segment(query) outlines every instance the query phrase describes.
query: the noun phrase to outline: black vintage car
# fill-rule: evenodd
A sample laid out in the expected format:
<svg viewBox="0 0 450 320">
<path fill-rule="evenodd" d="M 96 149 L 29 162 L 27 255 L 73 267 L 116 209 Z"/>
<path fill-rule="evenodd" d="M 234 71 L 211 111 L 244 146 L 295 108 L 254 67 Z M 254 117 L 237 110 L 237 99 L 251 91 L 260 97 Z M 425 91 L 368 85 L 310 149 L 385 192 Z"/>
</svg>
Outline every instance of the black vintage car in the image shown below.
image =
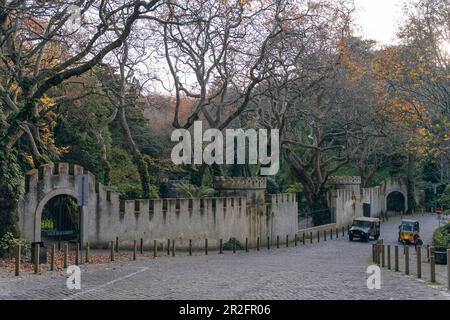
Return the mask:
<svg viewBox="0 0 450 320">
<path fill-rule="evenodd" d="M 371 236 L 374 240 L 378 240 L 380 235 L 380 219 L 376 218 L 359 217 L 354 219 L 351 227 L 348 232 L 349 240 L 352 241 L 356 238 L 360 239 L 366 242 L 370 240 Z"/>
</svg>

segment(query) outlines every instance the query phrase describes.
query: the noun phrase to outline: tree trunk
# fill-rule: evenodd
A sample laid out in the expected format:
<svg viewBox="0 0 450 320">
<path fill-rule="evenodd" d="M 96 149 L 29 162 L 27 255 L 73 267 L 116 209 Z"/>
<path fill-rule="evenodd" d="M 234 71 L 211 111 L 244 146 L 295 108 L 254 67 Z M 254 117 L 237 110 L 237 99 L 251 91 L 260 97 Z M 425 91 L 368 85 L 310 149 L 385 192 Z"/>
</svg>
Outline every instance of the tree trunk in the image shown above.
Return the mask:
<svg viewBox="0 0 450 320">
<path fill-rule="evenodd" d="M 407 200 L 408 208 L 407 213 L 410 214 L 414 212 L 416 208 L 415 191 L 415 180 L 416 160 L 416 156 L 413 154 L 409 153 L 408 155 L 407 172 Z"/>
</svg>

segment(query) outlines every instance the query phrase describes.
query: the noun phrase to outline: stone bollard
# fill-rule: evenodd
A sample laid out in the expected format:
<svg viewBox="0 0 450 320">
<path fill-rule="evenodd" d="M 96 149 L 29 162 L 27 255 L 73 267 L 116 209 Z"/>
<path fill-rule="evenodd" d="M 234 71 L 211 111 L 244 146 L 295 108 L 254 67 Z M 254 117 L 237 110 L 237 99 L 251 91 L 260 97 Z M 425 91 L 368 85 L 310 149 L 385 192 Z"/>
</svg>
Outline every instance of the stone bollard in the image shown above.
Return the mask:
<svg viewBox="0 0 450 320">
<path fill-rule="evenodd" d="M 90 242 L 86 242 L 86 244 L 85 251 L 86 249 L 85 256 L 86 254 L 85 258 L 85 262 L 88 263 L 90 262 Z"/>
<path fill-rule="evenodd" d="M 19 276 L 20 275 L 21 261 L 21 245 L 17 245 L 15 251 L 15 276 Z"/>
<path fill-rule="evenodd" d="M 385 246 L 383 243 L 381 250 L 382 248 L 382 262 L 381 266 L 384 268 L 386 266 L 385 261 Z"/>
<path fill-rule="evenodd" d="M 260 251 L 260 237 L 257 237 L 257 242 L 256 247 L 257 251 Z"/>
<path fill-rule="evenodd" d="M 115 250 L 116 253 L 119 253 L 119 239 L 120 238 L 116 237 Z"/>
<path fill-rule="evenodd" d="M 167 256 L 170 256 L 170 239 L 167 239 Z"/>
<path fill-rule="evenodd" d="M 276 245 L 277 245 L 277 249 L 279 249 L 280 245 L 279 247 L 280 241 L 279 240 L 279 236 L 277 236 L 277 240 Z"/>
<path fill-rule="evenodd" d="M 450 249 L 447 249 L 447 285 L 449 291 L 450 289 Z"/>
<path fill-rule="evenodd" d="M 137 253 L 137 240 L 134 240 L 133 251 L 133 261 L 137 260 L 136 259 Z"/>
<path fill-rule="evenodd" d="M 249 252 L 248 243 L 248 238 L 246 238 L 245 241 L 245 251 L 248 252 Z"/>
<path fill-rule="evenodd" d="M 418 246 L 416 248 L 417 267 L 417 278 L 422 278 L 422 269 L 421 252 L 421 248 L 422 247 Z"/>
<path fill-rule="evenodd" d="M 111 262 L 115 261 L 115 255 L 114 257 L 115 248 L 114 248 L 115 246 L 114 241 L 111 241 L 110 246 L 110 260 Z"/>
<path fill-rule="evenodd" d="M 172 257 L 175 257 L 175 240 L 172 240 Z"/>
<path fill-rule="evenodd" d="M 78 243 L 76 243 L 76 248 L 75 261 L 75 265 L 78 265 L 76 266 L 80 265 L 80 244 Z"/>
<path fill-rule="evenodd" d="M 54 243 L 51 247 L 50 258 L 50 270 L 53 271 L 55 270 L 55 256 L 56 246 Z"/>
<path fill-rule="evenodd" d="M 205 255 L 208 255 L 208 239 L 205 239 L 205 249 L 204 247 L 205 251 Z"/>
<path fill-rule="evenodd" d="M 388 270 L 391 270 L 391 245 L 388 245 L 387 248 L 387 266 Z"/>
<path fill-rule="evenodd" d="M 399 248 L 396 244 L 395 249 L 395 253 L 394 251 L 395 259 L 394 265 L 395 271 L 395 272 L 399 272 Z"/>
<path fill-rule="evenodd" d="M 223 239 L 220 239 L 219 244 L 219 254 L 223 254 Z M 259 238 L 258 239 L 259 241 Z"/>
<path fill-rule="evenodd" d="M 143 238 L 140 238 L 140 254 L 142 255 L 144 251 L 143 245 L 144 247 Z"/>
<path fill-rule="evenodd" d="M 35 244 L 34 257 L 34 272 L 35 274 L 39 273 L 40 269 L 39 260 L 40 252 L 40 248 L 39 244 Z"/>
<path fill-rule="evenodd" d="M 67 269 L 68 265 L 68 245 L 66 242 L 64 245 L 64 255 L 63 268 L 66 269 Z"/>
<path fill-rule="evenodd" d="M 408 275 L 410 274 L 409 269 L 409 246 L 405 246 L 405 274 Z"/>
<path fill-rule="evenodd" d="M 192 256 L 192 241 L 190 238 L 189 242 L 189 246 L 188 250 L 189 256 Z"/>
<path fill-rule="evenodd" d="M 153 249 L 153 257 L 156 258 L 157 256 L 157 242 L 158 241 L 154 240 Z"/>
</svg>

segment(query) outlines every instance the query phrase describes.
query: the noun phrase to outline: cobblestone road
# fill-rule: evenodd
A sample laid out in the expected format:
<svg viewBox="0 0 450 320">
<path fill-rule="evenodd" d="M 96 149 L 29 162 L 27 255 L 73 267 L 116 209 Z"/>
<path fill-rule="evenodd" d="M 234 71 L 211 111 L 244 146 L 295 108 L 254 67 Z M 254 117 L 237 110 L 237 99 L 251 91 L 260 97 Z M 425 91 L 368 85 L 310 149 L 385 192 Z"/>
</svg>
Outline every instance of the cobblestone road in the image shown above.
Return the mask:
<svg viewBox="0 0 450 320">
<path fill-rule="evenodd" d="M 163 257 L 155 259 L 141 256 L 137 261 L 121 262 L 105 265 L 82 265 L 82 289 L 78 291 L 70 291 L 65 287 L 66 275 L 61 272 L 47 272 L 42 275 L 25 274 L 17 279 L 10 275 L 0 278 L 0 299 L 246 299 L 450 299 L 449 291 L 443 286 L 432 286 L 424 281 L 386 270 L 382 270 L 382 288 L 378 290 L 368 290 L 366 286 L 366 267 L 371 264 L 371 244 L 350 241 L 341 237 L 330 241 L 289 248 L 255 251 L 233 254 L 228 252 L 222 256 L 213 251 L 207 256 L 201 255 L 190 257 L 181 252 L 175 257 Z M 399 219 L 395 218 L 382 225 L 382 235 L 387 243 L 396 244 L 396 232 Z M 420 217 L 422 225 L 422 233 L 425 240 L 429 239 L 437 221 L 431 216 Z"/>
</svg>

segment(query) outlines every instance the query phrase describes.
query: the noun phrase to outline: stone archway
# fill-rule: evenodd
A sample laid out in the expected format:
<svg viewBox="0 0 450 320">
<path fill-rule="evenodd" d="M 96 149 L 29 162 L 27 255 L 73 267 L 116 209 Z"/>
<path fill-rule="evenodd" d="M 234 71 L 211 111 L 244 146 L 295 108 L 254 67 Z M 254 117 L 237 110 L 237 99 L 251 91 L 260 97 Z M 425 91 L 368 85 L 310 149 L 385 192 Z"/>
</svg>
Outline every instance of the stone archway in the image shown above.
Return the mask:
<svg viewBox="0 0 450 320">
<path fill-rule="evenodd" d="M 77 197 L 77 194 L 75 194 L 74 190 L 62 188 L 60 189 L 56 189 L 46 194 L 42 200 L 41 200 L 36 209 L 34 217 L 34 237 L 35 241 L 41 241 L 41 231 L 42 213 L 45 206 L 50 200 L 60 195 L 66 195 L 75 198 Z"/>
<path fill-rule="evenodd" d="M 405 194 L 399 190 L 395 190 L 390 192 L 390 193 L 386 195 L 386 212 L 392 211 L 393 212 L 406 212 L 407 204 L 407 199 Z"/>
<path fill-rule="evenodd" d="M 33 170 L 27 173 L 25 180 L 25 193 L 19 204 L 19 226 L 22 236 L 30 242 L 41 241 L 41 229 L 42 213 L 45 205 L 53 198 L 60 195 L 66 195 L 71 197 L 77 199 L 81 193 L 80 176 L 88 176 L 87 183 L 87 205 L 80 207 L 81 225 L 79 226 L 81 238 L 80 240 L 84 242 L 88 240 L 89 222 L 89 216 L 95 215 L 97 208 L 96 184 L 94 176 L 80 166 L 63 163 L 52 164 L 52 163 L 41 167 L 37 170 Z"/>
</svg>

